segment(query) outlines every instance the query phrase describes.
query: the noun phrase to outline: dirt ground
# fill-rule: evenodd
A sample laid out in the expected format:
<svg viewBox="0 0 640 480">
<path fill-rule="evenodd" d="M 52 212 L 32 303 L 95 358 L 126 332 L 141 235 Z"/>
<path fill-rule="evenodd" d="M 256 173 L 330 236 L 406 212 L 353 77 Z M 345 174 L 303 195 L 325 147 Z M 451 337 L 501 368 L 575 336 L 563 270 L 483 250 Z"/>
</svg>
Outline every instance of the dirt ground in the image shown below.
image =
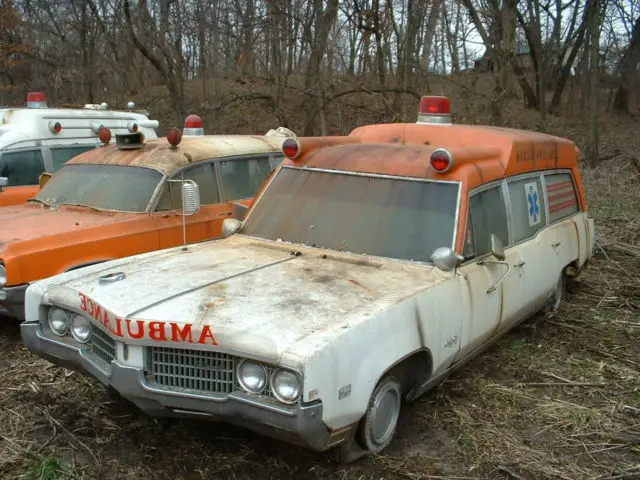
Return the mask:
<svg viewBox="0 0 640 480">
<path fill-rule="evenodd" d="M 334 463 L 329 454 L 318 454 L 277 442 L 228 425 L 190 421 L 159 421 L 148 417 L 92 379 L 65 370 L 33 356 L 21 345 L 17 324 L 0 318 L 0 479 L 283 479 L 391 480 L 396 479 L 499 479 L 522 480 L 561 479 L 640 479 L 640 170 L 633 165 L 638 151 L 628 140 L 637 126 L 604 143 L 603 151 L 616 150 L 616 143 L 626 142 L 627 152 L 606 161 L 595 171 L 584 172 L 590 212 L 596 221 L 598 235 L 595 259 L 579 280 L 570 285 L 563 306 L 538 329 L 536 339 L 529 324 L 517 328 L 472 363 L 414 403 L 404 407 L 394 444 L 382 455 L 373 456 L 348 466 Z"/>
</svg>

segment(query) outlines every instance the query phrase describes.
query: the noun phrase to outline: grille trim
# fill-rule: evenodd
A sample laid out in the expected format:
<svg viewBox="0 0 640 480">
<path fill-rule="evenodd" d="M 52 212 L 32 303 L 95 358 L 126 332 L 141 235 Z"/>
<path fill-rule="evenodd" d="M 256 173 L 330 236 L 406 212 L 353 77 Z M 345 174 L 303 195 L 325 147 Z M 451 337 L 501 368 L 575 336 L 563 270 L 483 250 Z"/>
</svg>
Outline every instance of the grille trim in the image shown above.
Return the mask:
<svg viewBox="0 0 640 480">
<path fill-rule="evenodd" d="M 110 337 L 107 333 L 94 326 L 92 330 L 91 338 L 89 343 L 92 353 L 110 367 L 111 362 L 116 358 L 116 341 Z"/>
<path fill-rule="evenodd" d="M 224 353 L 210 351 L 154 346 L 146 347 L 146 374 L 147 382 L 155 387 L 166 390 L 209 394 L 226 396 L 236 391 L 244 391 L 237 380 L 236 367 L 243 358 Z M 265 368 L 267 376 L 267 383 L 262 394 L 255 396 L 273 398 L 270 388 L 270 378 L 276 367 L 262 363 Z"/>
</svg>

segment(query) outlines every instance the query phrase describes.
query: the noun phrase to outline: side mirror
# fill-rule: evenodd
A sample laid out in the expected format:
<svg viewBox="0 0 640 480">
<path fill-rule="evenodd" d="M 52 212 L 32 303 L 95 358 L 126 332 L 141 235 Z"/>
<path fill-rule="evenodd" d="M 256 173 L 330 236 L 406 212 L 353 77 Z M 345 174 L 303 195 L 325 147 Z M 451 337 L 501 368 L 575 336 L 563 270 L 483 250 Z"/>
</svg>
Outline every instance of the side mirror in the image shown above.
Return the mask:
<svg viewBox="0 0 640 480">
<path fill-rule="evenodd" d="M 232 206 L 232 218 L 242 221 L 245 217 L 249 209 L 250 208 L 238 202 L 234 202 Z"/>
<path fill-rule="evenodd" d="M 0 191 L 2 191 L 4 187 L 8 186 L 8 178 L 6 177 L 0 177 Z"/>
<path fill-rule="evenodd" d="M 39 177 L 39 188 L 42 189 L 47 183 L 52 176 L 52 174 L 51 173 L 43 172 Z"/>
<path fill-rule="evenodd" d="M 194 214 L 198 212 L 200 208 L 200 202 L 199 187 L 194 181 L 190 180 L 184 180 L 182 183 L 182 196 L 183 214 L 189 216 Z"/>
<path fill-rule="evenodd" d="M 448 247 L 440 247 L 435 250 L 431 256 L 432 261 L 436 267 L 444 271 L 450 271 L 456 267 L 464 260 L 463 256 Z"/>
<path fill-rule="evenodd" d="M 222 233 L 225 238 L 235 233 L 239 230 L 242 225 L 241 221 L 235 218 L 227 218 L 223 220 L 222 229 Z"/>
<path fill-rule="evenodd" d="M 506 257 L 504 251 L 504 247 L 500 238 L 493 234 L 492 233 L 490 240 L 490 249 L 492 254 L 497 260 L 504 261 Z"/>
</svg>

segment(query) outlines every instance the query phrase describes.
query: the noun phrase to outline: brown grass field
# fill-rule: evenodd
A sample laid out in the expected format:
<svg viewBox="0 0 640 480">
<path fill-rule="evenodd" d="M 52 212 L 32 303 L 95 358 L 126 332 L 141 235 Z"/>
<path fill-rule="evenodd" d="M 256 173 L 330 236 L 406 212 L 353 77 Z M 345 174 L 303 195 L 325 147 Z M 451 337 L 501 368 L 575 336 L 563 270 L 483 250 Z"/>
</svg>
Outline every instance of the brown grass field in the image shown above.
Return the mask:
<svg viewBox="0 0 640 480">
<path fill-rule="evenodd" d="M 561 309 L 545 321 L 534 339 L 528 324 L 518 327 L 481 356 L 413 404 L 404 406 L 395 441 L 386 452 L 347 466 L 335 463 L 329 453 L 318 454 L 268 439 L 226 424 L 151 419 L 92 379 L 55 366 L 30 354 L 21 344 L 17 324 L 5 319 L 0 324 L 0 479 L 50 480 L 65 479 L 293 479 L 384 480 L 403 479 L 607 480 L 640 478 L 640 166 L 640 121 L 602 115 L 602 155 L 606 158 L 596 170 L 583 172 L 590 212 L 595 219 L 597 231 L 596 257 L 578 281 L 571 283 Z M 582 147 L 584 123 L 549 116 L 545 130 L 573 139 Z M 515 100 L 507 121 L 508 125 L 536 129 L 537 116 L 521 112 Z M 250 125 L 238 123 L 242 113 L 234 112 L 230 130 L 244 133 L 247 128 L 260 132 L 273 126 L 267 115 Z M 347 126 L 366 121 L 354 114 L 344 121 Z M 220 110 L 203 117 L 215 126 Z M 472 119 L 482 123 L 482 114 Z M 463 112 L 467 122 L 473 116 Z M 334 115 L 343 107 L 336 105 Z"/>
</svg>

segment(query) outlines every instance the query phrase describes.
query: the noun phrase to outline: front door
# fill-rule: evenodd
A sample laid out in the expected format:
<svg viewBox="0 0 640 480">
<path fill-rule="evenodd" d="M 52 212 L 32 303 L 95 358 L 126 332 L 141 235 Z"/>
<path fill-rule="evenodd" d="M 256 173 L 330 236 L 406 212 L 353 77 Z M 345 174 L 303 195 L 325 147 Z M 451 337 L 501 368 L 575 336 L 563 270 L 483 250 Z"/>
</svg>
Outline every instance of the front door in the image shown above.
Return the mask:
<svg viewBox="0 0 640 480">
<path fill-rule="evenodd" d="M 462 327 L 461 346 L 456 361 L 461 360 L 491 338 L 499 327 L 501 319 L 504 294 L 504 284 L 507 267 L 501 263 L 493 263 L 497 261 L 491 254 L 491 234 L 496 235 L 504 245 L 508 245 L 507 217 L 502 186 L 498 183 L 473 193 L 469 200 L 469 215 L 467 223 L 464 253 L 465 261 L 460 269 L 465 287 L 465 295 L 469 296 L 471 310 Z"/>
</svg>

